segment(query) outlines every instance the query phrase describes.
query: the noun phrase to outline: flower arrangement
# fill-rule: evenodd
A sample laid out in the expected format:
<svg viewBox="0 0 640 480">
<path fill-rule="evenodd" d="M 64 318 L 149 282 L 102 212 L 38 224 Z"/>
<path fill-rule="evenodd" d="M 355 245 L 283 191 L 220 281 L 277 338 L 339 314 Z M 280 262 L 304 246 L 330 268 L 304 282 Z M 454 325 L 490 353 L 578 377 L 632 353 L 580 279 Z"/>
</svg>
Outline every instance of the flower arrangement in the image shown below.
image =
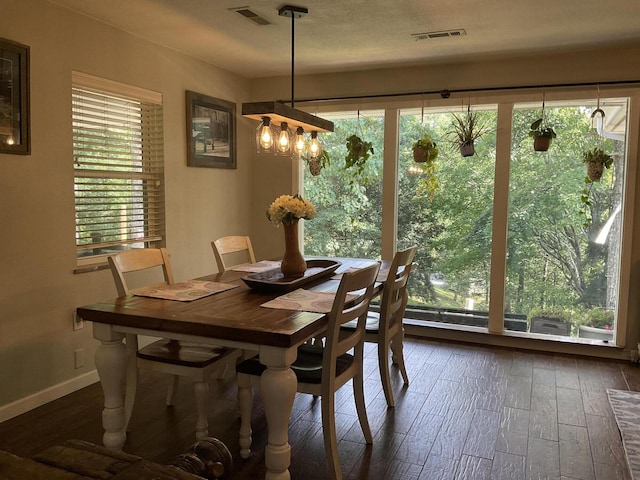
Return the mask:
<svg viewBox="0 0 640 480">
<path fill-rule="evenodd" d="M 316 210 L 314 205 L 309 201 L 297 194 L 295 195 L 282 195 L 275 199 L 266 212 L 267 217 L 275 226 L 279 226 L 280 224 L 291 225 L 300 219 L 313 219 L 316 215 Z"/>
</svg>

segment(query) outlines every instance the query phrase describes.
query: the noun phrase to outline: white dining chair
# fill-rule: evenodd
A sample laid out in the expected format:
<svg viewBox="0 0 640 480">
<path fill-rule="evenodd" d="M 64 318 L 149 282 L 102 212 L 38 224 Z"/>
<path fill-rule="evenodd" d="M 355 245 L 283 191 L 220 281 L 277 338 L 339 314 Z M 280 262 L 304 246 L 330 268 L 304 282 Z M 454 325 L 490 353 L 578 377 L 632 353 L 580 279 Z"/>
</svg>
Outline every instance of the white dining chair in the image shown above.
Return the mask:
<svg viewBox="0 0 640 480">
<path fill-rule="evenodd" d="M 399 369 L 405 385 L 409 385 L 409 378 L 405 367 L 403 348 L 404 334 L 403 319 L 408 301 L 408 295 L 407 286 L 417 248 L 413 246 L 395 254 L 384 284 L 379 312 L 372 311 L 368 312 L 365 330 L 365 342 L 377 343 L 379 371 L 386 401 L 389 407 L 393 407 L 395 403 L 391 383 L 389 357 L 391 352 L 392 361 Z M 343 325 L 343 331 L 349 331 L 356 327 L 355 321 Z"/>
<path fill-rule="evenodd" d="M 305 344 L 299 347 L 297 359 L 291 367 L 297 378 L 297 392 L 321 397 L 322 424 L 325 449 L 331 478 L 335 480 L 340 480 L 342 476 L 337 445 L 335 415 L 335 392 L 352 379 L 356 408 L 360 425 L 367 443 L 372 443 L 372 436 L 366 413 L 363 380 L 363 350 L 364 330 L 368 308 L 379 267 L 379 262 L 368 267 L 344 274 L 340 282 L 331 311 L 328 315 L 325 346 Z M 251 414 L 253 399 L 252 385 L 256 385 L 266 367 L 255 358 L 238 363 L 236 368 L 238 380 L 238 398 L 241 421 L 240 430 L 240 453 L 243 458 L 249 457 L 251 442 Z M 347 336 L 340 336 L 340 328 L 343 323 L 356 320 L 357 327 Z M 353 349 L 353 354 L 346 353 Z M 349 295 L 354 295 L 353 301 Z"/>
<path fill-rule="evenodd" d="M 180 377 L 190 378 L 193 383 L 197 415 L 196 426 L 196 439 L 202 439 L 208 435 L 208 425 L 207 416 L 209 397 L 208 377 L 215 372 L 224 372 L 228 365 L 233 367 L 242 352 L 235 349 L 164 339 L 156 341 L 139 349 L 137 334 L 126 334 L 126 345 L 129 364 L 127 372 L 125 399 L 125 430 L 128 426 L 136 397 L 138 369 L 144 369 L 171 375 L 171 381 L 167 393 L 166 406 L 173 405 Z M 115 283 L 118 296 L 125 296 L 131 293 L 125 275 L 140 272 L 150 276 L 156 273 L 163 278 L 159 285 L 174 283 L 173 273 L 166 248 L 129 249 L 109 257 L 108 261 Z"/>
</svg>

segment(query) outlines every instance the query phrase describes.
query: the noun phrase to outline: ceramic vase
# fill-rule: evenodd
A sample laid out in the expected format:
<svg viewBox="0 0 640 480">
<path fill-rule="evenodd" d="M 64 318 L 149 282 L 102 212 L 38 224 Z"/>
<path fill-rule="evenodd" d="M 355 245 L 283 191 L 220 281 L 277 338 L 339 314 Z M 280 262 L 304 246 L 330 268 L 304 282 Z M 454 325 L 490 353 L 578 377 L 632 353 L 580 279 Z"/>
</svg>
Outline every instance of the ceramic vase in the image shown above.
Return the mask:
<svg viewBox="0 0 640 480">
<path fill-rule="evenodd" d="M 299 248 L 298 235 L 298 220 L 289 225 L 283 223 L 285 242 L 285 250 L 281 265 L 281 270 L 285 278 L 294 278 L 303 276 L 307 266 Z"/>
</svg>

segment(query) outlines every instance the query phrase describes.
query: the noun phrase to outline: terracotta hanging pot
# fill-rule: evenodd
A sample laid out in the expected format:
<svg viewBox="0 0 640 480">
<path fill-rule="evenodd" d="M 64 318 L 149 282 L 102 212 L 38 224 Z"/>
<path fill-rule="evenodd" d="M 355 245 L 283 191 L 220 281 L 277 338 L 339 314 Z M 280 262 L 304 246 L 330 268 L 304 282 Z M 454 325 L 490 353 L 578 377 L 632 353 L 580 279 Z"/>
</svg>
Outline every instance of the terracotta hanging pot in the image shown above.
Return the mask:
<svg viewBox="0 0 640 480">
<path fill-rule="evenodd" d="M 427 156 L 427 152 L 425 147 L 414 147 L 413 150 L 413 157 L 415 162 L 418 163 L 424 163 L 426 160 Z"/>
<path fill-rule="evenodd" d="M 281 270 L 285 278 L 297 278 L 303 276 L 307 267 L 306 263 L 299 249 L 298 234 L 298 225 L 299 221 L 295 220 L 292 224 L 283 224 L 285 241 L 285 250 L 281 266 Z"/>
<path fill-rule="evenodd" d="M 543 136 L 538 136 L 534 138 L 534 150 L 537 151 L 543 152 L 548 150 L 550 146 L 551 142 L 551 137 Z"/>
</svg>

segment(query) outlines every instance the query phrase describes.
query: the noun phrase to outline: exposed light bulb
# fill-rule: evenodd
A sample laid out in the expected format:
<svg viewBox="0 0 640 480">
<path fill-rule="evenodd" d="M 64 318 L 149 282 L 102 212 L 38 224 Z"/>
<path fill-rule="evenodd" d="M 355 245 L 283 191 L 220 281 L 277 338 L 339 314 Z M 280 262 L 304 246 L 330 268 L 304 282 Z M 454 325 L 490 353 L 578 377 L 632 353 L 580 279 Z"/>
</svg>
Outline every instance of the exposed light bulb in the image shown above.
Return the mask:
<svg viewBox="0 0 640 480">
<path fill-rule="evenodd" d="M 272 151 L 274 144 L 274 134 L 273 130 L 271 126 L 271 122 L 269 117 L 262 117 L 262 122 L 259 126 L 257 130 L 258 149 L 258 153 L 265 151 Z"/>
<path fill-rule="evenodd" d="M 306 148 L 306 144 L 304 136 L 304 129 L 301 127 L 297 127 L 294 143 L 294 153 L 301 155 L 305 152 Z"/>
<path fill-rule="evenodd" d="M 280 126 L 280 132 L 278 136 L 277 144 L 277 148 L 278 152 L 283 153 L 288 153 L 290 149 L 290 145 L 291 141 L 287 122 L 282 122 Z"/>
<path fill-rule="evenodd" d="M 311 140 L 309 144 L 309 154 L 310 158 L 314 159 L 320 157 L 323 151 L 322 145 L 318 137 L 318 131 L 311 131 Z"/>
<path fill-rule="evenodd" d="M 13 137 L 11 136 L 7 138 L 6 143 L 8 145 L 14 145 L 15 141 Z"/>
</svg>

